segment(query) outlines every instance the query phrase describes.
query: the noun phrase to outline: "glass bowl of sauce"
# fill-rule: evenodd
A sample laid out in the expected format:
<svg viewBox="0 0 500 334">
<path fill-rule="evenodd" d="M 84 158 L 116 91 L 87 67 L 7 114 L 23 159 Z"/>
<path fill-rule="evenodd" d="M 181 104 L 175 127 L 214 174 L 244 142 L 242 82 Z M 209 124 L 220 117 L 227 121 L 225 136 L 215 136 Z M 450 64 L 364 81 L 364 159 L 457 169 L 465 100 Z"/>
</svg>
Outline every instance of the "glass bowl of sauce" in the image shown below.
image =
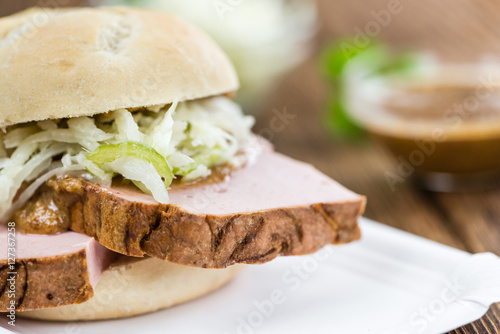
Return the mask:
<svg viewBox="0 0 500 334">
<path fill-rule="evenodd" d="M 446 192 L 451 191 L 476 190 L 500 186 L 500 65 L 489 62 L 482 62 L 465 64 L 424 61 L 412 74 L 387 76 L 371 76 L 354 71 L 347 78 L 346 98 L 350 115 L 353 119 L 387 147 L 397 160 L 398 165 L 395 170 L 386 172 L 386 179 L 391 187 L 410 178 L 425 189 Z"/>
</svg>

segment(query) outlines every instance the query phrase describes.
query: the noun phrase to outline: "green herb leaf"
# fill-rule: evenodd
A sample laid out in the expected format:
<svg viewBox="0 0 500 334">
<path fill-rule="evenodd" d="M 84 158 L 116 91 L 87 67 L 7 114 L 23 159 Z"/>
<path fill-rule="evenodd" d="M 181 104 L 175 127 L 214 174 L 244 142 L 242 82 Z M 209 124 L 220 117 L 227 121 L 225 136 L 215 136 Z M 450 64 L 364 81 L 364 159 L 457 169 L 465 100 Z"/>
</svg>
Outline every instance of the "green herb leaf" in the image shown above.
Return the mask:
<svg viewBox="0 0 500 334">
<path fill-rule="evenodd" d="M 323 70 L 330 79 L 339 79 L 347 63 L 352 59 L 356 57 L 361 53 L 379 44 L 377 42 L 373 41 L 366 44 L 361 47 L 356 47 L 354 42 L 350 41 L 347 38 L 334 43 L 325 49 L 320 56 Z"/>
<path fill-rule="evenodd" d="M 417 60 L 415 54 L 409 53 L 405 53 L 398 55 L 393 55 L 385 45 L 375 40 L 369 41 L 360 47 L 356 47 L 353 39 L 344 39 L 334 43 L 321 54 L 321 63 L 323 72 L 329 80 L 331 85 L 330 92 L 330 97 L 326 107 L 325 122 L 328 128 L 336 135 L 352 139 L 364 137 L 365 131 L 355 124 L 350 115 L 344 100 L 346 95 L 344 84 L 345 69 L 349 62 L 354 61 L 356 62 L 352 65 L 361 67 L 368 77 L 375 76 L 403 75 L 411 72 L 415 67 Z"/>
<path fill-rule="evenodd" d="M 328 101 L 327 111 L 324 118 L 325 124 L 332 132 L 333 134 L 344 138 L 357 139 L 361 139 L 366 136 L 366 132 L 361 128 L 357 126 L 346 111 L 343 103 L 339 99 L 334 97 Z"/>
</svg>

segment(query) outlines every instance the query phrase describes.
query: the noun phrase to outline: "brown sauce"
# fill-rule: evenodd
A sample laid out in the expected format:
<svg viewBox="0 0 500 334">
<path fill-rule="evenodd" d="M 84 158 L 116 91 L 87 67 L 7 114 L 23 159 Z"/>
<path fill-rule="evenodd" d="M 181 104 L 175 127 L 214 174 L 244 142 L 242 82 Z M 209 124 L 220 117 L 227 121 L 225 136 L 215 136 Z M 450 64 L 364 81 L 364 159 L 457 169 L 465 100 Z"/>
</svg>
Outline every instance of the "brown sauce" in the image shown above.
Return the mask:
<svg viewBox="0 0 500 334">
<path fill-rule="evenodd" d="M 460 174 L 500 171 L 500 134 L 499 137 L 476 140 L 446 140 L 442 142 L 435 142 L 426 138 L 405 138 L 392 136 L 388 135 L 376 134 L 375 137 L 382 141 L 393 154 L 397 157 L 401 157 L 407 161 L 417 170 L 429 172 Z"/>
<path fill-rule="evenodd" d="M 410 120 L 416 119 L 434 121 L 445 121 L 449 120 L 451 127 L 453 124 L 452 116 L 459 116 L 463 121 L 494 120 L 499 121 L 500 117 L 500 110 L 490 102 L 494 99 L 500 100 L 500 92 L 493 88 L 489 90 L 485 87 L 463 86 L 413 86 L 405 87 L 400 94 L 386 100 L 383 104 L 385 110 L 397 117 L 401 117 Z"/>
<path fill-rule="evenodd" d="M 372 129 L 375 137 L 382 141 L 397 158 L 407 160 L 417 171 L 459 174 L 478 173 L 496 171 L 500 172 L 500 92 L 493 90 L 484 98 L 477 98 L 477 87 L 444 86 L 438 87 L 427 86 L 425 87 L 411 87 L 407 89 L 395 99 L 388 99 L 383 105 L 384 110 L 398 120 L 398 124 L 403 125 L 398 129 Z M 421 132 L 415 131 L 415 122 L 425 125 Z M 483 87 L 481 93 L 486 93 L 487 88 Z M 499 101 L 499 106 L 495 105 L 492 101 Z M 437 130 L 434 135 L 433 129 Z"/>
<path fill-rule="evenodd" d="M 60 204 L 55 201 L 52 197 L 53 192 L 49 190 L 44 186 L 43 190 L 39 191 L 37 195 L 33 199 L 29 201 L 20 209 L 15 212 L 11 220 L 16 223 L 16 228 L 21 232 L 31 234 L 55 234 L 64 232 L 68 230 L 69 223 L 66 210 L 60 210 Z M 57 182 L 56 179 L 48 180 L 53 183 Z"/>
</svg>

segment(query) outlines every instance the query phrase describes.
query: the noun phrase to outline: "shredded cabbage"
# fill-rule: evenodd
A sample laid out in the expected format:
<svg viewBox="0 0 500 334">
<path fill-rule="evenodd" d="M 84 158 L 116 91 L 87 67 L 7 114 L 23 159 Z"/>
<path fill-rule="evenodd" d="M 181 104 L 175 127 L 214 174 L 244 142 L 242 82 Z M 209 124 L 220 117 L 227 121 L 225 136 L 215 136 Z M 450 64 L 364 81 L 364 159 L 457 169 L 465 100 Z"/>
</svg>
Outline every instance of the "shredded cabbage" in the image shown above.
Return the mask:
<svg viewBox="0 0 500 334">
<path fill-rule="evenodd" d="M 83 117 L 35 122 L 13 126 L 0 135 L 0 220 L 6 220 L 14 208 L 20 207 L 35 193 L 36 189 L 52 177 L 70 172 L 77 172 L 95 182 L 110 186 L 114 176 L 119 175 L 130 180 L 141 190 L 151 194 L 158 202 L 168 203 L 168 188 L 175 177 L 182 182 L 189 182 L 208 176 L 212 167 L 225 163 L 239 163 L 238 153 L 250 139 L 254 119 L 250 116 L 245 116 L 239 106 L 226 97 L 214 97 L 208 99 L 150 107 L 133 111 L 122 109 L 93 117 Z"/>
<path fill-rule="evenodd" d="M 157 201 L 163 203 L 168 203 L 169 201 L 168 193 L 161 176 L 153 163 L 143 159 L 131 156 L 129 157 L 122 157 L 110 162 L 104 164 L 104 167 L 113 171 L 132 181 L 137 185 L 139 189 L 152 194 Z"/>
<path fill-rule="evenodd" d="M 136 181 L 142 181 L 135 176 L 132 178 L 127 177 L 114 163 L 126 159 L 130 159 L 123 162 L 139 160 L 148 164 L 147 171 L 150 171 L 149 165 L 153 166 L 156 174 L 163 178 L 166 188 L 173 182 L 174 175 L 167 162 L 166 158 L 159 153 L 152 147 L 136 142 L 132 142 L 128 141 L 117 144 L 110 144 L 102 145 L 93 152 L 86 156 L 86 158 L 105 171 L 117 173 L 122 175 L 127 178 Z M 141 166 L 134 162 L 134 166 L 140 167 Z"/>
</svg>

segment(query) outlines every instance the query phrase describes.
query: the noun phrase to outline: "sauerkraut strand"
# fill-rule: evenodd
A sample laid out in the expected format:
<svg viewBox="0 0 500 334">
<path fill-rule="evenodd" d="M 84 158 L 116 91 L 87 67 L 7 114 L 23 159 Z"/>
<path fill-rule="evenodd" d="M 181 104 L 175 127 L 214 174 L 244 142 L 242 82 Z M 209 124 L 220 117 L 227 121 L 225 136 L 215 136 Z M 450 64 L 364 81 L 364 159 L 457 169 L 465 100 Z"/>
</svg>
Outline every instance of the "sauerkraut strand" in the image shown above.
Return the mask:
<svg viewBox="0 0 500 334">
<path fill-rule="evenodd" d="M 173 182 L 174 175 L 167 162 L 166 158 L 152 147 L 141 143 L 128 141 L 118 144 L 110 144 L 102 145 L 93 152 L 87 155 L 86 158 L 91 161 L 104 171 L 115 172 L 120 174 L 129 179 L 136 181 L 142 181 L 136 177 L 130 178 L 117 170 L 115 162 L 120 161 L 125 163 L 140 160 L 152 166 L 155 174 L 162 178 L 166 188 Z M 133 163 L 138 167 L 137 163 Z M 142 168 L 138 168 L 139 172 Z M 151 171 L 148 166 L 148 171 Z"/>
<path fill-rule="evenodd" d="M 122 109 L 95 116 L 27 123 L 8 128 L 6 132 L 0 134 L 0 216 L 3 221 L 13 208 L 21 207 L 49 177 L 76 171 L 95 182 L 110 185 L 113 177 L 119 175 L 130 180 L 140 189 L 153 195 L 156 200 L 162 203 L 168 203 L 168 188 L 175 177 L 183 181 L 191 181 L 208 176 L 212 167 L 224 163 L 238 162 L 236 154 L 249 139 L 254 121 L 252 117 L 243 115 L 240 107 L 226 97 L 216 97 L 208 99 L 147 108 L 133 111 Z"/>
</svg>

